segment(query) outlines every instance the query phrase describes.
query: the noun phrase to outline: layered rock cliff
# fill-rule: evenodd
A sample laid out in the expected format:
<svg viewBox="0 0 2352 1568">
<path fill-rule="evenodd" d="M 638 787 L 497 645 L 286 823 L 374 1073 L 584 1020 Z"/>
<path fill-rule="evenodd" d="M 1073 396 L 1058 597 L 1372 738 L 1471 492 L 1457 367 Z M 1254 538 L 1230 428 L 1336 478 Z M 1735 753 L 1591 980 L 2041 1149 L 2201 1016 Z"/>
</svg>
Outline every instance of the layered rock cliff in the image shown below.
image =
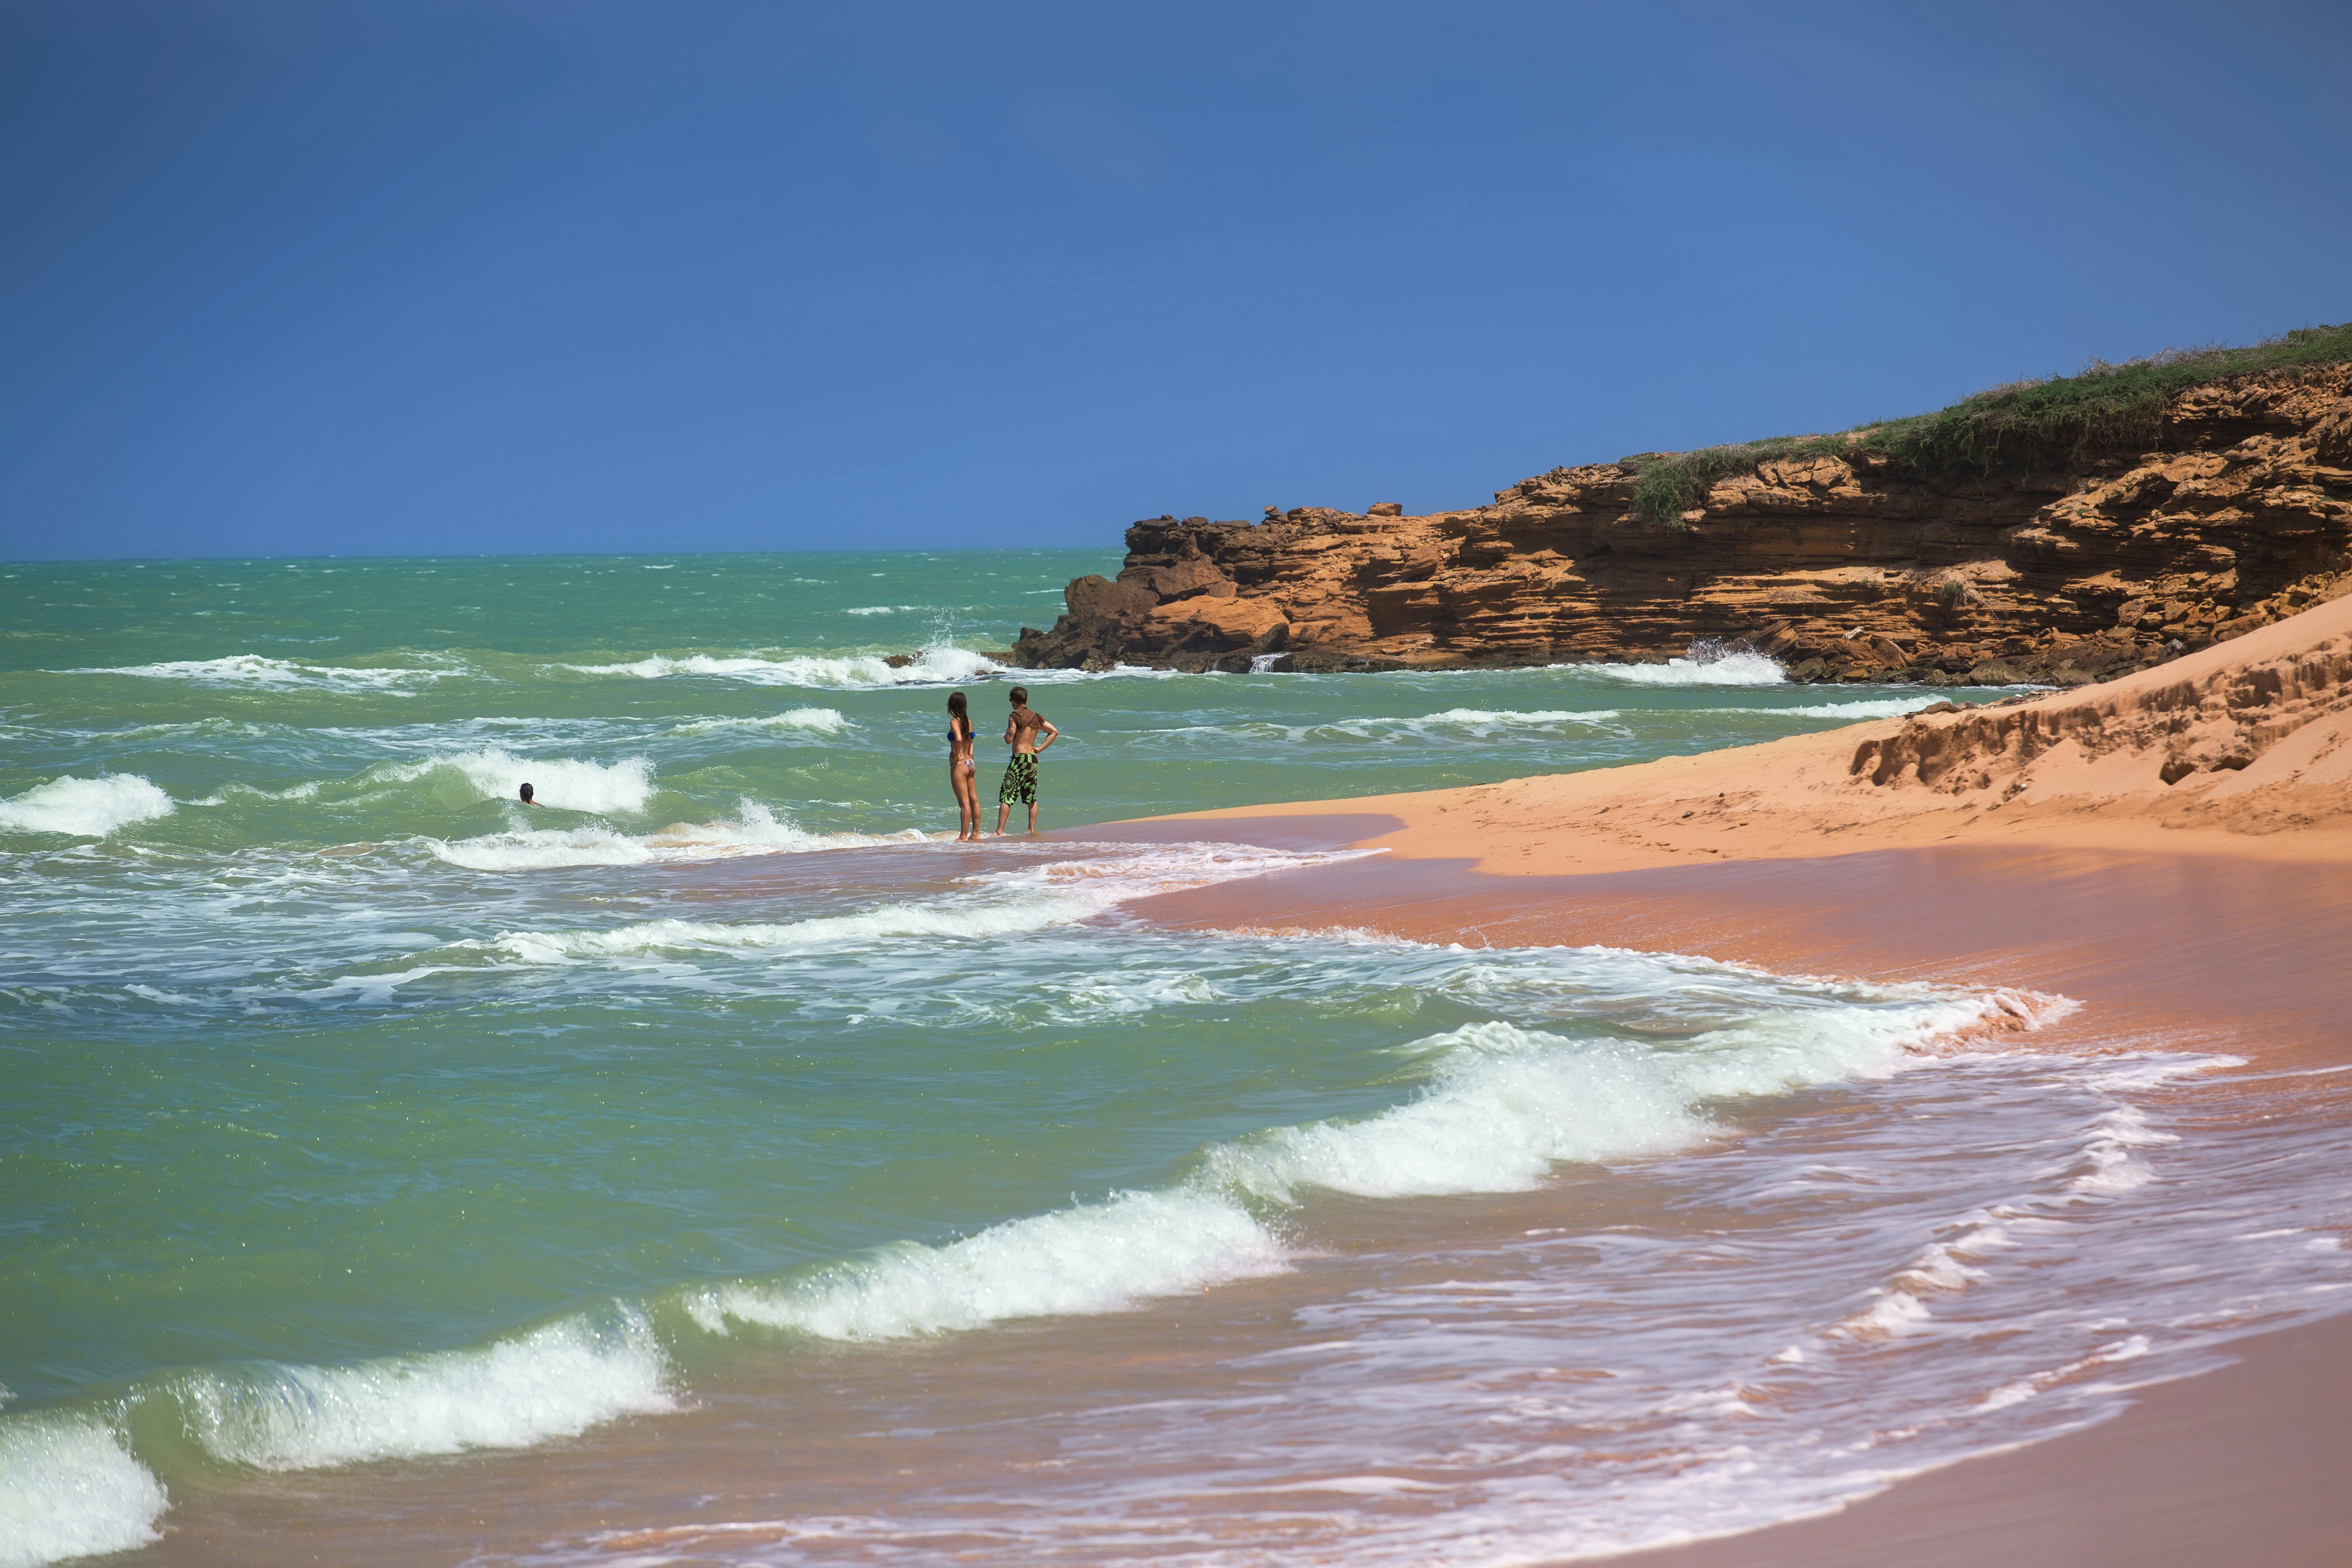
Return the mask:
<svg viewBox="0 0 2352 1568">
<path fill-rule="evenodd" d="M 1163 518 L 1134 524 L 1118 579 L 1077 578 L 1052 630 L 1024 629 L 1014 657 L 1029 667 L 1156 666 L 1318 670 L 1654 660 L 1715 646 L 1760 648 L 1780 659 L 1795 679 L 2076 685 L 2151 665 L 2263 625 L 2352 587 L 2352 364 L 2237 375 L 2178 391 L 2129 448 L 2091 446 L 2045 468 L 1928 466 L 1873 447 L 1859 435 L 1742 465 L 1710 481 L 1678 516 L 1652 517 L 1634 504 L 1640 477 L 1661 455 L 1551 470 L 1496 493 L 1491 504 L 1418 517 L 1386 504 L 1360 514 L 1321 508 L 1274 509 L 1257 524 Z"/>
</svg>

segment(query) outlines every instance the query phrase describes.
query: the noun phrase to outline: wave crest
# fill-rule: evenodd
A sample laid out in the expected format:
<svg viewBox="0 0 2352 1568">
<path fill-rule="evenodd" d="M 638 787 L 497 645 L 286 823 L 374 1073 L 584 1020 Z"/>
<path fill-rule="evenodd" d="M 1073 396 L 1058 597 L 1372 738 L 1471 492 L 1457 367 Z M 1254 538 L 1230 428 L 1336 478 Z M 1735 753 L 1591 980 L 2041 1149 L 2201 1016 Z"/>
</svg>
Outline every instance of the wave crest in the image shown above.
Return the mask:
<svg viewBox="0 0 2352 1568">
<path fill-rule="evenodd" d="M 0 802 L 0 829 L 101 838 L 122 827 L 172 815 L 176 807 L 168 793 L 139 774 L 107 774 L 89 780 L 66 774 Z"/>
<path fill-rule="evenodd" d="M 1173 1193 L 1125 1193 L 1108 1200 L 996 1225 L 958 1242 L 938 1247 L 902 1244 L 786 1285 L 740 1283 L 704 1289 L 687 1299 L 686 1310 L 706 1331 L 725 1334 L 731 1321 L 845 1341 L 877 1340 L 972 1329 L 1010 1319 L 1108 1312 L 1237 1279 L 1280 1272 L 1288 1267 L 1280 1243 L 1239 1205 L 1213 1194 L 1181 1190 Z"/>
<path fill-rule="evenodd" d="M 373 1459 L 527 1447 L 551 1437 L 571 1436 L 619 1415 L 673 1410 L 667 1362 L 644 1313 L 617 1306 L 604 1321 L 572 1318 L 488 1346 L 330 1366 L 278 1365 L 246 1371 L 190 1373 L 171 1385 L 194 1440 L 215 1458 L 267 1470 L 296 1470 Z"/>
<path fill-rule="evenodd" d="M 92 1415 L 47 1413 L 0 1419 L 0 1568 L 26 1568 L 70 1558 L 131 1550 L 159 1539 L 155 1525 L 168 1506 L 169 1497 L 160 1481 L 129 1452 L 120 1435 Z"/>
</svg>

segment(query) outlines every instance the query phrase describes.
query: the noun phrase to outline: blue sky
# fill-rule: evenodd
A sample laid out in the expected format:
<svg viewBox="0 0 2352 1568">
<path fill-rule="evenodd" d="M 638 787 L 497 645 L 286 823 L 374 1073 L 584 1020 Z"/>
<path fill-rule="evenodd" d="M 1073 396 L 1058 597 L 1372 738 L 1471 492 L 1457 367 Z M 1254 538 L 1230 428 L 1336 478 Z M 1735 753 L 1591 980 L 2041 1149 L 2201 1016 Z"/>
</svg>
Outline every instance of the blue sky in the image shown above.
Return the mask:
<svg viewBox="0 0 2352 1568">
<path fill-rule="evenodd" d="M 1076 5 L 510 4 L 0 2 L 0 552 L 16 558 L 1113 544 L 1128 521 L 1163 512 L 1255 518 L 1265 504 L 1458 506 L 1553 465 L 1853 423 L 1936 406 L 1991 383 L 2352 317 L 2352 7 L 2324 5 Z"/>
</svg>

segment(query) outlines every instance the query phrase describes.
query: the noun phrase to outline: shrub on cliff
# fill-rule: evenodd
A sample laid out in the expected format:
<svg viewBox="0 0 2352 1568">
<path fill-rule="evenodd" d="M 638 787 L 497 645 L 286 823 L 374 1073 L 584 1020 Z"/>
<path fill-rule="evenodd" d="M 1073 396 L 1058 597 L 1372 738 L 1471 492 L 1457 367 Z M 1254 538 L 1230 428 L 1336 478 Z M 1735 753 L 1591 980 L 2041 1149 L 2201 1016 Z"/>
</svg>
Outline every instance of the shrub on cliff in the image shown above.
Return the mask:
<svg viewBox="0 0 2352 1568">
<path fill-rule="evenodd" d="M 2145 449 L 2157 441 L 2168 399 L 2192 386 L 2252 373 L 2352 362 L 2352 323 L 2296 330 L 2253 346 L 2174 350 L 2116 364 L 2095 362 L 2077 376 L 2015 383 L 1979 393 L 1937 412 L 1863 426 L 1842 435 L 1784 437 L 1622 460 L 1637 473 L 1634 509 L 1652 521 L 1671 521 L 1700 504 L 1715 481 L 1776 458 L 1876 451 L 1925 472 L 1979 473 L 2064 466 L 2096 449 Z"/>
</svg>

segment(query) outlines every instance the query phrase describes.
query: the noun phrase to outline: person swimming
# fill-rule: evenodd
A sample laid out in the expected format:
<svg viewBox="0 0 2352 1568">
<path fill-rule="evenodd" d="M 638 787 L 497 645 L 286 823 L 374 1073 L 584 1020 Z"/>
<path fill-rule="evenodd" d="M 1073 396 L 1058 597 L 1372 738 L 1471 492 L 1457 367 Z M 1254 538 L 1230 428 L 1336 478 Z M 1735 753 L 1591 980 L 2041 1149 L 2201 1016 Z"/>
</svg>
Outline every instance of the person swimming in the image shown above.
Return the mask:
<svg viewBox="0 0 2352 1568">
<path fill-rule="evenodd" d="M 975 841 L 982 836 L 982 810 L 977 795 L 974 752 L 976 735 L 969 715 L 967 695 L 960 690 L 950 694 L 946 701 L 950 717 L 949 731 L 950 786 L 959 806 L 959 841 Z"/>
<path fill-rule="evenodd" d="M 519 798 L 521 805 L 539 808 L 542 804 L 534 799 L 534 786 L 527 781 L 520 784 Z"/>
</svg>

